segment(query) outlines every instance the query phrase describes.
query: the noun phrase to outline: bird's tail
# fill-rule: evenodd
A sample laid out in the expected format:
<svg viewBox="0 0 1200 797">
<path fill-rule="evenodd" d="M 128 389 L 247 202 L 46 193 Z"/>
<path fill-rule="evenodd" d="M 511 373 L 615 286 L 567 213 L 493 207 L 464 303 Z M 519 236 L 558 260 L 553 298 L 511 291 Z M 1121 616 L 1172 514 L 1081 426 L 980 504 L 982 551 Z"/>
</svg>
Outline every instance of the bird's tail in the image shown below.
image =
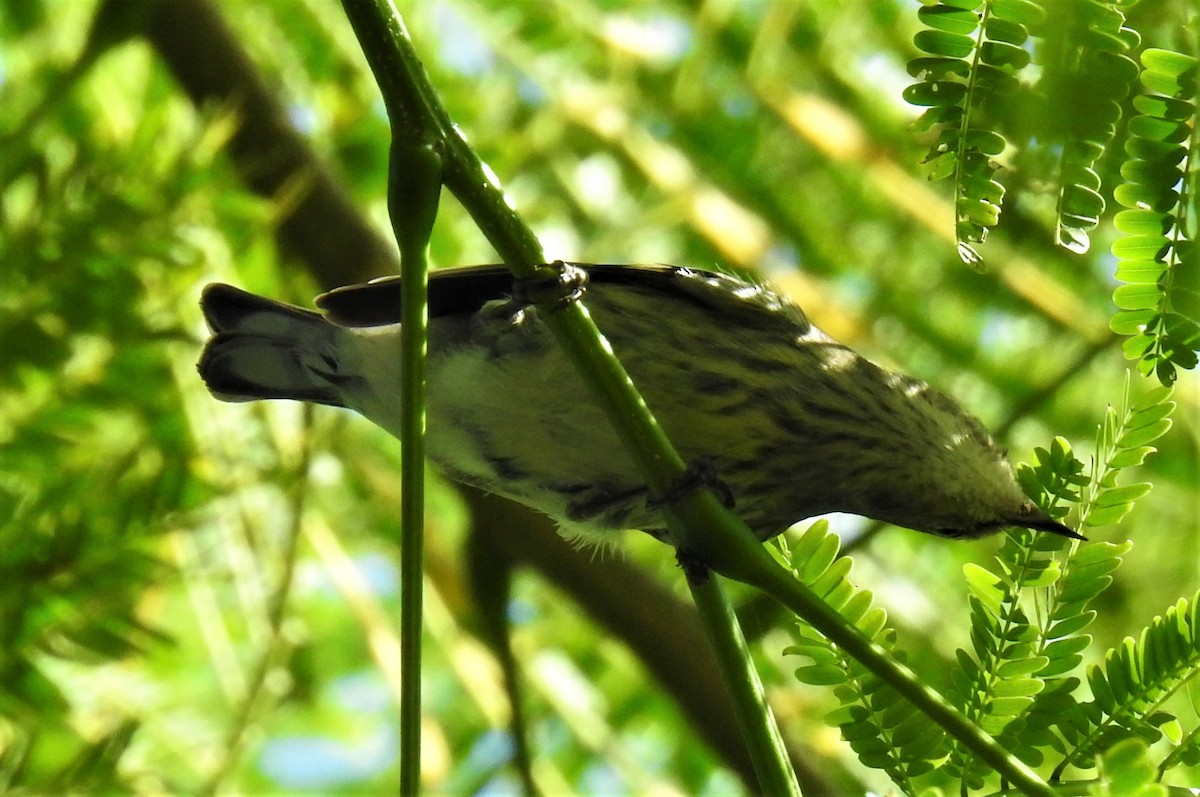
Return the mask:
<svg viewBox="0 0 1200 797">
<path fill-rule="evenodd" d="M 199 373 L 211 393 L 220 400 L 236 402 L 264 399 L 292 399 L 344 407 L 337 387 L 336 344 L 337 328 L 318 313 L 267 299 L 224 284 L 215 283 L 206 286 L 201 297 L 201 306 L 206 320 L 214 334 L 205 347 L 198 365 Z"/>
</svg>

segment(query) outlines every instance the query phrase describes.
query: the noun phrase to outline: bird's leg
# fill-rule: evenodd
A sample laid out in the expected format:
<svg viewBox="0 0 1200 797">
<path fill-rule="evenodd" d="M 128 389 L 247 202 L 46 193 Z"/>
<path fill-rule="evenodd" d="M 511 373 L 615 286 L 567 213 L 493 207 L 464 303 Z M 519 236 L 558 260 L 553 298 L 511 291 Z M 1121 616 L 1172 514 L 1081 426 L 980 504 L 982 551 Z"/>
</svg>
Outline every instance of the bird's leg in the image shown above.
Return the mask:
<svg viewBox="0 0 1200 797">
<path fill-rule="evenodd" d="M 676 548 L 676 555 L 677 562 L 689 584 L 694 587 L 699 587 L 706 584 L 711 574 L 710 568 L 700 557 L 682 548 Z"/>
<path fill-rule="evenodd" d="M 560 260 L 543 266 L 539 266 L 535 276 L 514 278 L 511 298 L 514 305 L 525 307 L 533 306 L 550 311 L 561 309 L 581 299 L 586 290 L 589 279 L 587 272 L 582 268 Z"/>
<path fill-rule="evenodd" d="M 727 509 L 732 509 L 736 502 L 731 488 L 720 477 L 716 464 L 712 458 L 702 456 L 694 459 L 667 490 L 663 495 L 651 498 L 647 502 L 648 509 L 655 510 L 677 502 L 692 492 L 702 489 L 710 489 Z"/>
</svg>

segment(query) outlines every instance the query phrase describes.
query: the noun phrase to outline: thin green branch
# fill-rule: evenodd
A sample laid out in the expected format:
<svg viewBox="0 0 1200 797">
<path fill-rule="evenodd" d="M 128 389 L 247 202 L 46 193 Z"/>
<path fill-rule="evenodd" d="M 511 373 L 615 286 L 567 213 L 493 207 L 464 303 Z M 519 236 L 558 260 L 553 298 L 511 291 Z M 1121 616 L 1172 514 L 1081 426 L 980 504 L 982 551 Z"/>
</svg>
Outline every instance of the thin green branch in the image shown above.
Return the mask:
<svg viewBox="0 0 1200 797">
<path fill-rule="evenodd" d="M 732 693 L 735 704 L 743 708 L 738 714 L 740 729 L 747 742 L 761 790 L 767 794 L 800 796 L 801 792 L 781 737 L 771 715 L 761 680 L 753 665 L 749 650 L 731 605 L 716 576 L 705 568 L 686 570 L 692 596 L 702 617 L 725 681 Z"/>
<path fill-rule="evenodd" d="M 442 184 L 442 152 L 445 128 L 437 117 L 423 111 L 432 106 L 423 91 L 432 92 L 419 60 L 396 57 L 411 46 L 402 20 L 390 3 L 382 0 L 369 4 L 356 0 L 345 0 L 344 6 L 384 97 L 391 127 L 388 191 L 389 214 L 399 249 L 403 284 L 401 315 L 401 527 L 400 565 L 401 597 L 400 794 L 413 795 L 420 793 L 421 729 L 421 645 L 423 625 L 423 554 L 427 324 L 428 244 L 437 212 Z"/>
<path fill-rule="evenodd" d="M 417 794 L 420 790 L 421 677 L 421 645 L 423 622 L 423 560 L 427 319 L 428 244 L 441 192 L 441 160 L 436 144 L 428 144 L 401 126 L 394 126 L 389 169 L 389 213 L 400 251 L 402 278 L 408 289 L 402 293 L 401 322 L 401 498 L 402 537 L 400 550 L 401 614 L 401 794 Z"/>
</svg>

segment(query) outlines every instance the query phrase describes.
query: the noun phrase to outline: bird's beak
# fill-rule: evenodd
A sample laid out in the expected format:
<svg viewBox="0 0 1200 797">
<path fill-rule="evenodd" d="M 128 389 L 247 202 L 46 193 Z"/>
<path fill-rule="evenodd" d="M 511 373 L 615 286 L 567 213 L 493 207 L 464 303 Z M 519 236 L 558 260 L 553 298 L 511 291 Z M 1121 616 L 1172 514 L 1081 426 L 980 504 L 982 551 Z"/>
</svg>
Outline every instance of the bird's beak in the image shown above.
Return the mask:
<svg viewBox="0 0 1200 797">
<path fill-rule="evenodd" d="M 1012 525 L 1023 527 L 1035 530 L 1044 531 L 1073 539 L 1086 540 L 1084 536 L 1052 518 L 1043 510 L 1030 500 L 1022 506 L 1018 515 L 1012 519 Z"/>
</svg>

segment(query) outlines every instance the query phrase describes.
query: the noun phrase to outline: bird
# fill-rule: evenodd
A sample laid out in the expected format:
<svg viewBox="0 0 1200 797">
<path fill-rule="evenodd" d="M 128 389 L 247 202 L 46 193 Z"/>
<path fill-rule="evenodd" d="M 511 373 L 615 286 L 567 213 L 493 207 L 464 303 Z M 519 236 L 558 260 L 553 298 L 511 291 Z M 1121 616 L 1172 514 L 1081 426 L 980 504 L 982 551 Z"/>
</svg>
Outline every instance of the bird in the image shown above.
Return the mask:
<svg viewBox="0 0 1200 797">
<path fill-rule="evenodd" d="M 946 538 L 974 539 L 1012 526 L 1083 539 L 1023 495 L 1008 459 L 981 422 L 949 397 L 915 378 L 881 368 L 817 329 L 799 308 L 763 282 L 679 265 L 558 264 L 581 276 L 575 290 L 682 458 L 715 474 L 721 494 L 759 540 L 768 540 L 801 520 L 839 511 Z M 450 478 L 519 501 L 552 517 L 567 537 L 605 543 L 622 529 L 639 529 L 669 542 L 662 497 L 654 494 L 543 321 L 554 302 L 530 300 L 528 287 L 500 265 L 434 269 L 428 281 L 427 457 Z M 287 399 L 352 409 L 398 438 L 400 423 L 400 277 L 386 277 L 320 294 L 315 312 L 214 282 L 202 291 L 201 308 L 212 333 L 198 362 L 199 374 L 214 398 L 234 402 Z"/>
</svg>

